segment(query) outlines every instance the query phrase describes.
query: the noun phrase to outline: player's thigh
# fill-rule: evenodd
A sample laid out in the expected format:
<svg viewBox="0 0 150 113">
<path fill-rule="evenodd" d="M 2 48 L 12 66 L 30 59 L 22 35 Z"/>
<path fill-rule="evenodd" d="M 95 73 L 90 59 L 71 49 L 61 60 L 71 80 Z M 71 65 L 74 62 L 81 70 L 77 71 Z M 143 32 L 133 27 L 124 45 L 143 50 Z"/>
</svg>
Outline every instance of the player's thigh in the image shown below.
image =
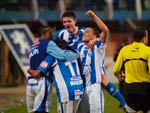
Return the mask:
<svg viewBox="0 0 150 113">
<path fill-rule="evenodd" d="M 49 86 L 47 89 L 48 90 L 47 95 L 46 103 L 47 109 L 49 109 L 51 108 L 52 104 L 52 83 L 50 81 Z M 49 110 L 47 110 L 47 111 L 48 111 Z"/>
<path fill-rule="evenodd" d="M 26 103 L 28 111 L 29 112 L 33 112 L 34 104 L 35 96 L 33 95 L 27 95 L 26 98 Z"/>
<path fill-rule="evenodd" d="M 32 78 L 33 79 L 29 79 L 27 83 L 26 92 L 26 101 L 28 112 L 32 112 L 34 108 L 35 97 L 36 95 L 35 96 L 35 91 L 38 85 L 38 81 Z"/>
<path fill-rule="evenodd" d="M 45 109 L 43 109 L 43 111 L 47 111 L 48 112 L 51 106 L 52 100 L 52 89 L 51 84 L 45 77 L 41 77 L 38 83 L 38 86 L 36 90 L 36 94 L 34 106 L 34 110 L 37 111 L 38 111 L 39 106 L 42 104 L 43 105 L 45 105 Z"/>
<path fill-rule="evenodd" d="M 100 83 L 97 83 L 90 85 L 86 87 L 87 93 L 89 98 L 90 112 L 93 113 L 103 113 L 104 109 L 104 105 L 103 107 L 104 103 L 103 94 L 102 95 L 103 92 L 101 86 L 101 84 Z"/>
</svg>

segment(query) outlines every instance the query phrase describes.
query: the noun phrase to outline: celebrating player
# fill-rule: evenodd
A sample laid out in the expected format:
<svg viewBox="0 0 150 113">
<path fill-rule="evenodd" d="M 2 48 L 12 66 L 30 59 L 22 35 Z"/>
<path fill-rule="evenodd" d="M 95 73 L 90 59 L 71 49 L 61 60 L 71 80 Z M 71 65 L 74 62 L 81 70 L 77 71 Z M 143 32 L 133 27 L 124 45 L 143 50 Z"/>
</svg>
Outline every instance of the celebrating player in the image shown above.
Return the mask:
<svg viewBox="0 0 150 113">
<path fill-rule="evenodd" d="M 43 76 L 38 79 L 40 80 L 38 80 L 31 76 L 29 76 L 27 84 L 27 88 L 26 97 L 28 112 L 43 113 L 48 113 L 50 109 L 51 105 L 51 93 L 52 95 L 51 86 L 51 82 L 47 77 Z M 38 40 L 38 44 L 36 45 L 32 45 L 29 51 L 30 67 L 32 69 L 36 69 L 43 59 L 46 57 L 47 53 L 45 52 L 50 39 L 52 38 L 52 29 L 48 26 L 44 26 L 39 29 L 40 40 Z M 37 41 L 36 39 L 35 41 Z"/>
<path fill-rule="evenodd" d="M 54 81 L 55 86 L 57 91 L 59 106 L 60 107 L 58 112 L 61 113 L 76 113 L 76 111 L 78 107 L 80 100 L 83 96 L 84 91 L 83 78 L 81 74 L 81 69 L 80 71 L 79 65 L 77 60 L 65 62 L 60 61 L 49 55 L 50 56 L 47 56 L 45 60 L 42 62 L 38 68 L 38 70 L 29 70 L 27 71 L 35 77 L 40 77 L 41 73 L 41 72 L 45 74 L 50 68 L 53 70 L 53 74 L 54 74 L 52 77 Z M 64 49 L 70 48 L 68 47 L 66 48 L 67 43 L 63 40 L 57 44 L 60 46 Z"/>
</svg>

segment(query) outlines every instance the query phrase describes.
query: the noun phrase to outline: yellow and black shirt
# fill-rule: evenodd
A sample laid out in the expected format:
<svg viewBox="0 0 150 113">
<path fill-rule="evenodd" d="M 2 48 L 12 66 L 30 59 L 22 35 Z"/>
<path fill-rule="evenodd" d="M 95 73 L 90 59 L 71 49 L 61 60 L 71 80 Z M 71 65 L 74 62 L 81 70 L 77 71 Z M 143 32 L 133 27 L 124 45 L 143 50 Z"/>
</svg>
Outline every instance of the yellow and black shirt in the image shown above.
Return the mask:
<svg viewBox="0 0 150 113">
<path fill-rule="evenodd" d="M 137 42 L 133 42 L 132 44 L 125 46 L 122 48 L 119 54 L 113 69 L 114 74 L 117 76 L 119 76 L 124 65 L 125 71 L 125 82 L 128 83 L 134 83 L 149 82 L 150 84 L 150 47 L 147 46 L 143 43 Z"/>
</svg>

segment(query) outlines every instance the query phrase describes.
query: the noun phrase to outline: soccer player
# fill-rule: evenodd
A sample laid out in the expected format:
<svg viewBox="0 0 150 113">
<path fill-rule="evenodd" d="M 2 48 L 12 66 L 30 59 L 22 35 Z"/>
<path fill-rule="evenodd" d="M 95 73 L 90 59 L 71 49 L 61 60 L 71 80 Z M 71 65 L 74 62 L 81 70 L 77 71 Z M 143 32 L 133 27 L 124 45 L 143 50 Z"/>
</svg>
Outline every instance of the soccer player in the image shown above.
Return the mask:
<svg viewBox="0 0 150 113">
<path fill-rule="evenodd" d="M 29 113 L 31 112 L 38 113 L 48 113 L 50 109 L 51 105 L 52 98 L 51 100 L 52 95 L 51 86 L 51 82 L 48 78 L 43 75 L 38 79 L 35 78 L 31 76 L 28 77 L 27 88 L 26 94 L 27 108 Z M 39 31 L 40 39 L 38 40 L 35 39 L 35 41 L 38 41 L 38 43 L 37 45 L 33 44 L 30 48 L 29 52 L 30 66 L 31 69 L 35 69 L 40 65 L 41 61 L 45 58 L 47 54 L 46 52 L 47 46 L 49 42 L 49 41 L 52 37 L 52 29 L 48 26 L 44 26 L 39 29 Z"/>
<path fill-rule="evenodd" d="M 105 88 L 109 93 L 120 101 L 123 108 L 125 105 L 125 101 L 123 97 L 117 88 L 110 82 L 108 82 L 108 81 L 104 75 L 104 58 L 105 54 L 106 42 L 108 41 L 109 35 L 109 30 L 105 24 L 103 22 L 94 12 L 89 10 L 89 11 L 86 12 L 86 15 L 94 19 L 95 22 L 98 26 L 102 32 L 101 32 L 99 37 L 97 40 L 96 35 L 96 34 L 93 28 L 86 28 L 86 30 L 84 31 L 82 39 L 83 43 L 79 43 L 77 46 L 77 50 L 80 54 L 83 67 L 83 72 L 85 76 L 86 80 L 86 90 L 88 94 L 89 98 L 90 110 L 90 112 L 102 113 L 104 111 L 103 108 L 103 96 L 101 87 L 100 83 L 102 83 L 105 87 Z M 90 40 L 96 40 L 96 43 L 93 49 L 89 49 L 87 46 Z M 96 87 L 98 88 L 93 88 Z M 96 89 L 98 90 L 95 90 Z"/>
<path fill-rule="evenodd" d="M 60 109 L 59 110 L 58 112 L 61 113 L 76 113 L 77 108 L 81 98 L 83 97 L 84 89 L 83 80 L 80 68 L 77 60 L 64 62 L 60 61 L 49 55 L 49 56 L 45 57 L 47 58 L 42 62 L 38 68 L 38 70 L 28 70 L 28 72 L 32 74 L 35 77 L 40 77 L 41 71 L 43 75 L 44 74 L 51 68 L 53 70 L 53 74 L 54 74 L 52 77 L 54 81 L 55 86 L 57 91 L 58 100 Z M 59 41 L 59 48 L 61 45 L 61 48 L 66 49 L 67 49 L 66 47 L 67 43 L 63 40 Z"/>
<path fill-rule="evenodd" d="M 143 111 L 143 113 L 149 113 L 150 111 L 150 52 L 150 48 L 147 46 L 146 45 L 148 41 L 148 31 L 142 28 L 138 28 L 134 30 L 133 36 L 134 40 L 133 43 L 125 46 L 120 51 L 115 64 L 114 65 L 113 71 L 114 73 L 117 77 L 120 76 L 121 71 L 123 66 L 125 70 L 125 84 L 124 88 L 125 88 L 124 96 L 126 100 L 127 106 L 126 108 L 127 112 L 128 113 L 138 113 L 139 111 Z"/>
<path fill-rule="evenodd" d="M 52 39 L 52 29 L 48 26 L 42 26 L 39 30 L 38 32 L 40 36 L 40 41 L 39 39 L 35 39 L 33 47 L 32 45 L 29 52 L 30 64 L 30 68 L 32 69 L 36 69 L 38 65 L 42 62 L 48 53 L 47 54 L 47 49 L 50 48 L 55 50 L 48 54 L 50 54 L 56 58 L 57 58 L 63 61 L 73 60 L 77 58 L 79 56 L 73 52 L 69 51 L 64 52 L 59 48 L 58 47 L 51 39 Z M 46 113 L 49 109 L 49 105 L 51 101 L 48 102 L 46 101 L 47 95 L 50 95 L 51 92 L 49 92 L 50 90 L 48 86 L 49 82 L 48 84 L 47 78 L 46 80 L 45 77 L 41 77 L 39 81 L 30 76 L 28 81 L 27 88 L 27 101 L 28 111 L 30 112 L 34 111 L 37 112 L 42 111 L 43 113 L 46 108 Z M 38 87 L 40 92 L 41 90 L 41 93 L 36 93 L 39 91 L 34 89 L 38 89 Z M 39 100 L 38 100 L 40 97 L 41 99 Z M 47 106 L 48 108 L 44 107 Z M 37 94 L 36 95 L 36 96 L 33 95 Z M 47 96 L 49 97 L 51 97 L 51 96 Z M 45 89 L 40 89 L 43 88 Z M 41 100 L 42 99 L 43 99 L 43 101 Z M 45 104 L 47 103 L 48 105 Z M 45 93 L 45 97 L 44 95 Z M 35 90 L 32 90 L 33 89 Z M 48 92 L 50 93 L 47 93 Z M 33 94 L 34 93 L 36 94 Z M 41 96 L 42 95 L 44 96 Z M 38 107 L 40 108 L 37 108 Z"/>
<path fill-rule="evenodd" d="M 99 39 L 97 40 L 95 32 L 92 28 L 88 27 L 84 32 L 82 39 L 82 42 L 77 45 L 77 50 L 80 54 L 83 67 L 83 73 L 85 77 L 86 81 L 86 91 L 88 95 L 89 101 L 89 103 L 90 113 L 103 113 L 104 111 L 104 100 L 102 88 L 101 83 L 102 66 L 104 54 L 104 50 L 105 46 Z M 103 35 L 108 38 L 109 34 L 109 30 L 108 29 L 102 21 L 91 11 L 87 11 L 86 14 L 87 16 L 92 17 L 98 26 L 102 31 Z M 87 46 L 90 40 L 96 40 L 96 43 L 93 49 L 89 49 Z"/>
</svg>

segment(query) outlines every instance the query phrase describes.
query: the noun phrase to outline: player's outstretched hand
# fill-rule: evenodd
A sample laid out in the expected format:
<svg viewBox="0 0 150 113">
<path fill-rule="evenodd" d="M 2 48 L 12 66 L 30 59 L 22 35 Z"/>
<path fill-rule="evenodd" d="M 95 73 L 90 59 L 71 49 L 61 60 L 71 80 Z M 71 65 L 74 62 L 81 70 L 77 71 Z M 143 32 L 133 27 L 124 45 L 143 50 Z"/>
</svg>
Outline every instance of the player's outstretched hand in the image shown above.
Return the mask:
<svg viewBox="0 0 150 113">
<path fill-rule="evenodd" d="M 95 40 L 90 40 L 87 46 L 89 50 L 90 48 L 92 50 L 94 47 L 96 43 L 97 39 L 93 39 Z"/>
<path fill-rule="evenodd" d="M 39 70 L 35 70 L 29 69 L 27 71 L 31 76 L 36 78 L 39 79 L 40 78 L 40 74 L 41 74 Z"/>
<path fill-rule="evenodd" d="M 94 17 L 95 13 L 91 10 L 89 10 L 84 14 L 89 17 Z"/>
</svg>

